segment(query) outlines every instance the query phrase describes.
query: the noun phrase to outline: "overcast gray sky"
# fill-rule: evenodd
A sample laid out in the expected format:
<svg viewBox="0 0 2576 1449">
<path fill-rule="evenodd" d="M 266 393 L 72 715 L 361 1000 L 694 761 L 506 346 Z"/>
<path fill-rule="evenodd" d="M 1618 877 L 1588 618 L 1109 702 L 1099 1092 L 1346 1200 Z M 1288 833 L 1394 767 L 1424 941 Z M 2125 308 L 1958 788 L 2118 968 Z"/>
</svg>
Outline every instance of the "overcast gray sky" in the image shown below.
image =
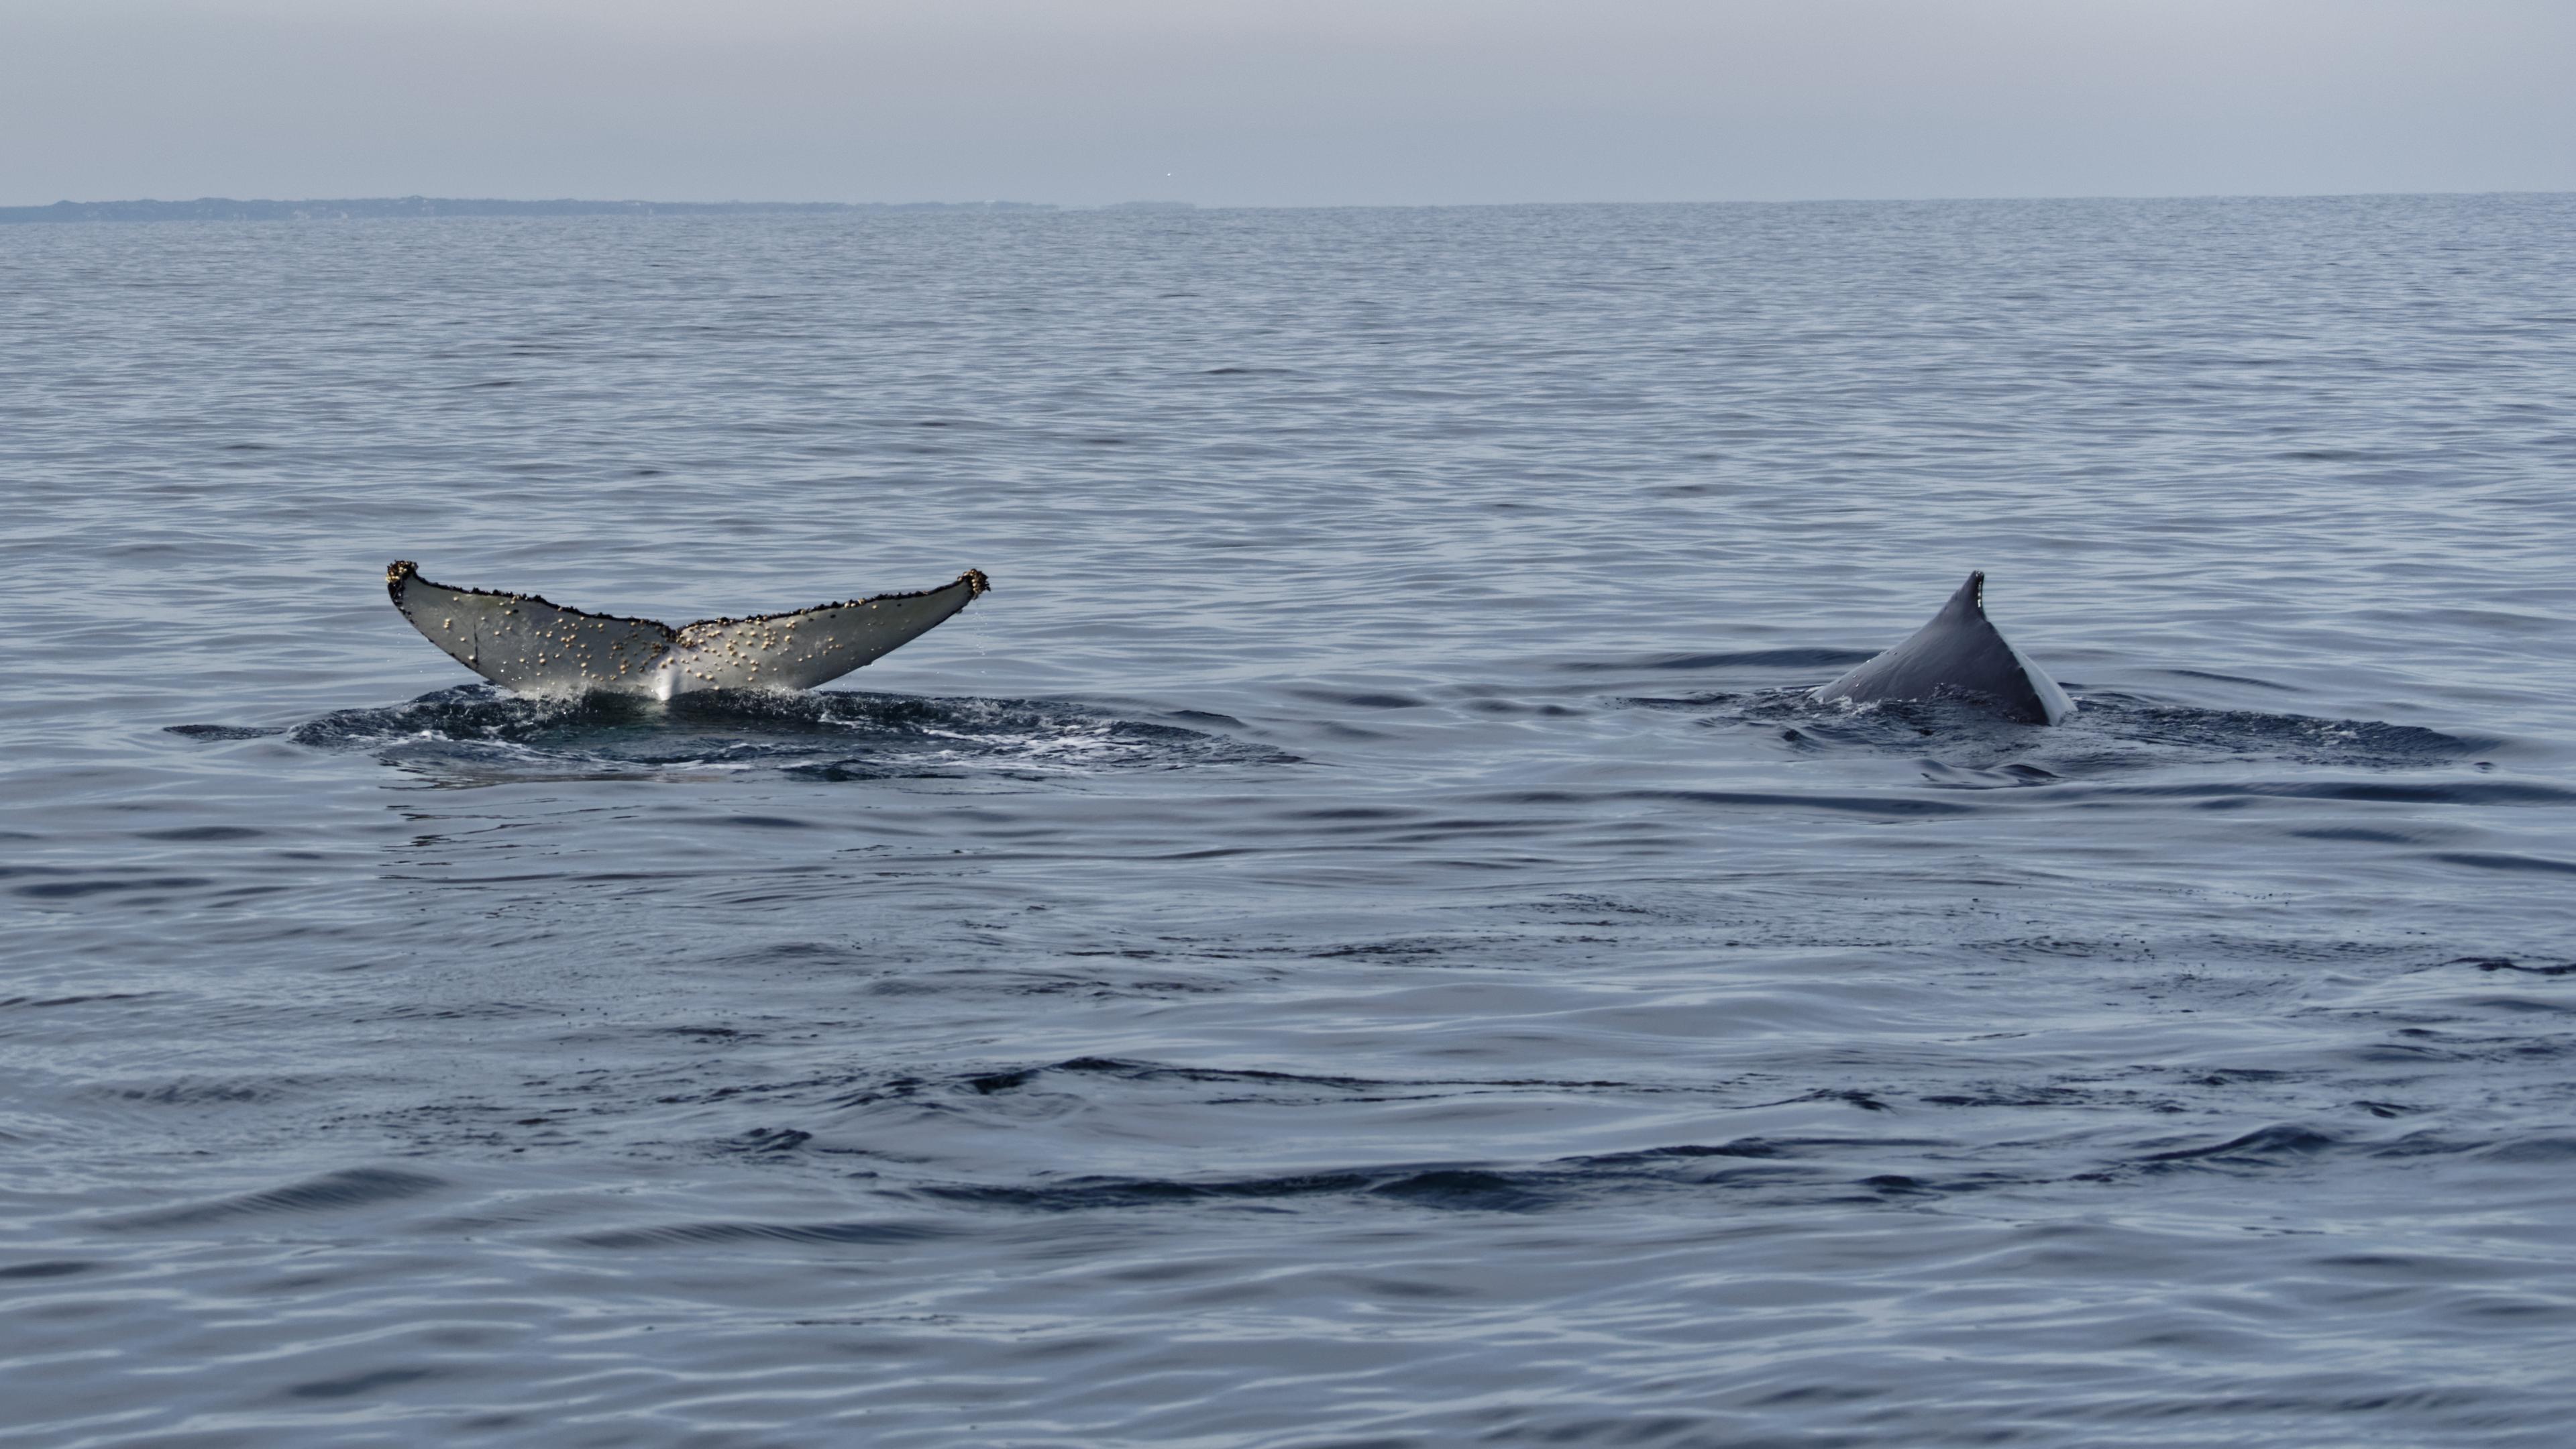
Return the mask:
<svg viewBox="0 0 2576 1449">
<path fill-rule="evenodd" d="M 424 195 L 657 199 L 1191 201 L 1207 205 L 2576 190 L 2576 0 L 1243 0 L 0 0 L 0 204 L 138 198 Z"/>
</svg>

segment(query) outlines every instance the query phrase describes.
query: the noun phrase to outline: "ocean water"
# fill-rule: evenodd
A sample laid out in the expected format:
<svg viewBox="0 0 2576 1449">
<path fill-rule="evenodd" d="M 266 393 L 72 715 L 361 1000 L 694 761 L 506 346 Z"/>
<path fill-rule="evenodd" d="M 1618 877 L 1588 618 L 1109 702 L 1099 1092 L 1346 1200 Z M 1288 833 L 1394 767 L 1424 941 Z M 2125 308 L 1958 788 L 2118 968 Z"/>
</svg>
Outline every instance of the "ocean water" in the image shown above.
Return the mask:
<svg viewBox="0 0 2576 1449">
<path fill-rule="evenodd" d="M 0 232 L 0 1163 L 0 1443 L 15 1445 L 1885 1445 L 2559 1445 L 2576 1390 L 2576 197 L 2431 198 L 21 226 Z M 994 591 L 932 634 L 814 696 L 566 703 L 500 696 L 413 635 L 383 596 L 395 557 L 438 579 L 683 622 L 990 574 Z M 1957 705 L 1813 706 L 1797 693 L 1905 635 L 1976 567 L 1997 623 L 2081 702 L 2058 729 L 1999 724 Z"/>
</svg>

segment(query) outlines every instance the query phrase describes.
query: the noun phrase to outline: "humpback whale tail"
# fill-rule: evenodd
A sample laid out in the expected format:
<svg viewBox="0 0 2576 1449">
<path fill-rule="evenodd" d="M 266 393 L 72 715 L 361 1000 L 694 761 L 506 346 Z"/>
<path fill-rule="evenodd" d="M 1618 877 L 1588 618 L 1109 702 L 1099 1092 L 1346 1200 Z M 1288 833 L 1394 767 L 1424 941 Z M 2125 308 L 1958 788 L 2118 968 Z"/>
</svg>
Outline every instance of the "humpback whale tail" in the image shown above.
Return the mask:
<svg viewBox="0 0 2576 1449">
<path fill-rule="evenodd" d="M 800 689 L 819 685 L 871 662 L 946 620 L 990 588 L 982 572 L 971 569 L 949 584 L 919 592 L 887 594 L 780 614 L 698 621 L 676 629 L 658 621 L 593 614 L 529 595 L 445 586 L 420 578 L 415 564 L 405 559 L 388 566 L 385 580 L 392 603 L 412 625 L 446 653 L 495 684 L 523 693 L 574 694 L 597 690 L 661 697 L 713 689 Z"/>
<path fill-rule="evenodd" d="M 1817 702 L 1894 700 L 1965 697 L 1987 703 L 2010 720 L 2055 725 L 2076 707 L 2073 701 L 2042 669 L 2015 649 L 1986 617 L 1982 604 L 1983 571 L 1973 572 L 1933 618 L 1908 638 L 1811 693 Z"/>
</svg>

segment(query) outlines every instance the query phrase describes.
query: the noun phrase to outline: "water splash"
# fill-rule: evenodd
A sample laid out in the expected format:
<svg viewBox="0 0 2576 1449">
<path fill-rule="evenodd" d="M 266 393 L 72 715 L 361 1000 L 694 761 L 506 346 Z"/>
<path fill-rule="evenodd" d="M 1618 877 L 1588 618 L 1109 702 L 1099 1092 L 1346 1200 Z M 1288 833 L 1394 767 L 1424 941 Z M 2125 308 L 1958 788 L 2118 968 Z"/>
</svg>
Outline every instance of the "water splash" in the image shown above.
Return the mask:
<svg viewBox="0 0 2576 1449">
<path fill-rule="evenodd" d="M 338 710 L 287 731 L 288 740 L 312 749 L 370 752 L 390 764 L 463 783 L 518 778 L 629 778 L 744 770 L 817 781 L 950 777 L 998 773 L 1022 778 L 1076 775 L 1097 771 L 1284 762 L 1288 756 L 1216 733 L 1116 715 L 1069 702 L 966 697 L 938 698 L 855 692 L 709 692 L 664 702 L 603 693 L 567 700 L 516 697 L 481 683 L 439 690 L 396 706 Z"/>
</svg>

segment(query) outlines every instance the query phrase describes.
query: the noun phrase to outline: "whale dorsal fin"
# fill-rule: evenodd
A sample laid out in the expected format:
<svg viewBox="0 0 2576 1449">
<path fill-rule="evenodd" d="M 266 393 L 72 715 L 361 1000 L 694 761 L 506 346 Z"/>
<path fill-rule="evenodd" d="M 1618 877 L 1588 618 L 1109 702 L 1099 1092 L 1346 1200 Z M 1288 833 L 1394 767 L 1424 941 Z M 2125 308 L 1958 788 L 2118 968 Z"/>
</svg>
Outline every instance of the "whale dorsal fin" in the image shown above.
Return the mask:
<svg viewBox="0 0 2576 1449">
<path fill-rule="evenodd" d="M 2056 724 L 2076 707 L 2060 686 L 2010 644 L 1985 615 L 1982 596 L 1985 574 L 1976 570 L 1925 625 L 1908 638 L 1813 692 L 1815 700 L 1863 703 L 1878 700 L 1959 697 L 1983 701 L 2008 718 L 2025 723 Z"/>
</svg>

